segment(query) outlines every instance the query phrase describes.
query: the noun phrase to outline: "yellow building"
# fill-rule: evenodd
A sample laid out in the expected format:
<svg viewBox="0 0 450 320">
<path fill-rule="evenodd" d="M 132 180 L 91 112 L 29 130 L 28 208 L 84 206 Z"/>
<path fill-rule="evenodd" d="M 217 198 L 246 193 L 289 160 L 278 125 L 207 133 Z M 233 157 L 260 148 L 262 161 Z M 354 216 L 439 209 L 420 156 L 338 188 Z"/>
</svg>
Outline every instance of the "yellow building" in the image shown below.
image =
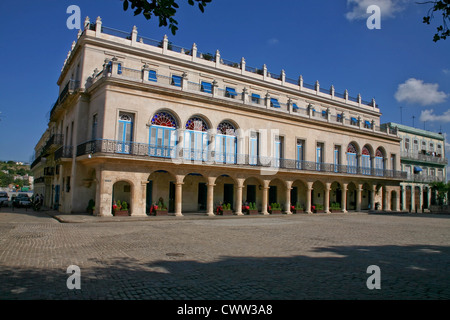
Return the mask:
<svg viewBox="0 0 450 320">
<path fill-rule="evenodd" d="M 400 182 L 406 177 L 400 170 L 400 139 L 395 130 L 380 128 L 380 111 L 373 98 L 370 102 L 335 92 L 333 87 L 326 89 L 304 83 L 301 76 L 295 79 L 288 78 L 283 70 L 280 74 L 269 73 L 266 66 L 258 69 L 247 66 L 244 59 L 237 63 L 224 60 L 218 50 L 214 55 L 200 53 L 195 44 L 190 49 L 174 46 L 166 38 L 159 42 L 139 35 L 135 26 L 130 34 L 103 26 L 100 17 L 93 24 L 86 18 L 84 31 L 80 31 L 65 62 L 58 80 L 60 94 L 50 113 L 48 128 L 35 148 L 36 157 L 32 167 L 36 179 L 34 188 L 45 195 L 45 204 L 66 213 L 86 212 L 89 200 L 95 201 L 95 214 L 103 216 L 114 214 L 114 203 L 127 201 L 130 214 L 136 216 L 154 213 L 154 205 L 162 201 L 174 216 L 198 211 L 210 215 L 217 214 L 220 203 L 229 204 L 234 214 L 247 214 L 247 204 L 255 205 L 260 214 L 275 213 L 278 205 L 284 213 L 291 213 L 294 205 L 303 208 L 304 212 L 362 210 L 367 209 L 400 210 Z"/>
</svg>

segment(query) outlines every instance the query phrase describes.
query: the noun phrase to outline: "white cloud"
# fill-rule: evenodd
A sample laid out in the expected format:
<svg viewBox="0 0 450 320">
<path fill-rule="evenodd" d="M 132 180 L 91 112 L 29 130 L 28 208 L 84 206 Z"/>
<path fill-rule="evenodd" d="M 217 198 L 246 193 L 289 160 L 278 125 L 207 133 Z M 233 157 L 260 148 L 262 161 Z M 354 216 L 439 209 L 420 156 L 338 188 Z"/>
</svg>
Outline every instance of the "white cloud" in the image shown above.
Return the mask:
<svg viewBox="0 0 450 320">
<path fill-rule="evenodd" d="M 346 13 L 346 18 L 350 21 L 363 19 L 367 19 L 371 14 L 366 12 L 368 7 L 371 5 L 376 5 L 380 7 L 381 18 L 393 18 L 395 13 L 402 11 L 407 0 L 347 0 L 347 6 L 352 8 L 352 10 Z"/>
<path fill-rule="evenodd" d="M 443 69 L 442 72 L 446 75 L 450 75 L 450 69 Z"/>
<path fill-rule="evenodd" d="M 273 46 L 273 45 L 277 45 L 279 42 L 280 41 L 276 38 L 271 38 L 267 40 L 267 44 Z"/>
<path fill-rule="evenodd" d="M 441 115 L 438 115 L 434 114 L 434 110 L 432 109 L 429 110 L 423 110 L 421 113 L 420 117 L 420 121 L 425 122 L 423 121 L 440 122 L 446 123 L 449 122 L 450 124 L 450 108 Z"/>
<path fill-rule="evenodd" d="M 403 83 L 399 85 L 396 93 L 395 94 L 395 99 L 399 102 L 405 102 L 415 104 L 419 104 L 423 106 L 440 103 L 444 102 L 448 96 L 445 92 L 439 91 L 438 90 L 439 85 L 431 83 L 424 83 L 424 81 L 413 78 L 410 78 Z"/>
</svg>

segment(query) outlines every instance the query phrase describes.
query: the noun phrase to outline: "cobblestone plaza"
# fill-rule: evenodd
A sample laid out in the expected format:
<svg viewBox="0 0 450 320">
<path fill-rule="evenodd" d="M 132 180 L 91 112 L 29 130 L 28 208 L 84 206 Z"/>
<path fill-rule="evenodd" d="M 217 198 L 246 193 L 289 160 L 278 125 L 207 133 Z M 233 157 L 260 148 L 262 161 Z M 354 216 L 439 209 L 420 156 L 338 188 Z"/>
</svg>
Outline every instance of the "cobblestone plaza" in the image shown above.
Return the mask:
<svg viewBox="0 0 450 320">
<path fill-rule="evenodd" d="M 30 210 L 1 208 L 0 217 L 0 299 L 169 299 L 232 300 L 353 299 L 449 299 L 450 239 L 450 217 L 443 215 L 349 213 L 339 214 L 210 217 L 204 216 L 126 218 L 112 217 L 108 219 L 85 215 L 71 215 L 52 217 L 52 212 L 34 212 Z M 370 275 L 367 271 L 369 265 L 378 265 L 381 272 L 381 289 L 368 290 L 366 283 Z M 67 285 L 69 265 L 79 265 L 81 289 L 68 290 Z"/>
</svg>

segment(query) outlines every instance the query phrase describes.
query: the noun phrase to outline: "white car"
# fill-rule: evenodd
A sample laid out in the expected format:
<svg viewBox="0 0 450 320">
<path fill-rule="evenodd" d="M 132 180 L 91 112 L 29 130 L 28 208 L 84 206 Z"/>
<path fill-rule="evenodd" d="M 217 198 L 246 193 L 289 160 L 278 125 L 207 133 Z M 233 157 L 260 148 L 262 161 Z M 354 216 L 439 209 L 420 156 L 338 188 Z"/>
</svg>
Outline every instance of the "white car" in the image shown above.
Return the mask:
<svg viewBox="0 0 450 320">
<path fill-rule="evenodd" d="M 5 206 L 7 206 L 8 205 L 9 197 L 7 193 L 8 192 L 0 191 L 0 207 Z"/>
</svg>

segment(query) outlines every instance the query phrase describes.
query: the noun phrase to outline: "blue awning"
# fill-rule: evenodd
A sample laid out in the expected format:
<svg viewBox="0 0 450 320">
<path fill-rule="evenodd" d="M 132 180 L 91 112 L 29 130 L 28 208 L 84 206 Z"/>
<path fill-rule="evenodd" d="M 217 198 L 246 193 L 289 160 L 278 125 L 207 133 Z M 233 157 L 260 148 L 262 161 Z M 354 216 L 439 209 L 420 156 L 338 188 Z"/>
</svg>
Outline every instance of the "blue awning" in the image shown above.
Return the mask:
<svg viewBox="0 0 450 320">
<path fill-rule="evenodd" d="M 296 103 L 293 103 L 293 109 L 299 109 L 299 108 Z"/>
<path fill-rule="evenodd" d="M 252 97 L 253 98 L 255 98 L 260 99 L 260 95 L 258 94 L 254 94 L 253 92 Z"/>
<path fill-rule="evenodd" d="M 226 94 L 230 96 L 237 96 L 237 94 L 234 88 L 226 87 Z"/>
<path fill-rule="evenodd" d="M 149 70 L 148 79 L 150 81 L 158 82 L 157 81 L 157 76 L 156 71 L 152 70 Z"/>
<path fill-rule="evenodd" d="M 181 76 L 177 76 L 173 75 L 172 78 L 172 85 L 176 86 L 181 87 L 181 80 L 182 80 Z"/>
<path fill-rule="evenodd" d="M 323 110 L 322 113 L 323 116 L 326 116 L 327 115 L 327 111 Z"/>
<path fill-rule="evenodd" d="M 371 126 L 371 125 L 370 121 L 365 121 L 365 124 L 369 126 Z"/>
<path fill-rule="evenodd" d="M 353 122 L 357 122 L 357 119 L 353 117 L 351 117 L 351 121 Z"/>
<path fill-rule="evenodd" d="M 212 93 L 212 84 L 207 82 L 203 82 L 202 80 L 201 85 L 201 90 L 204 92 L 208 93 Z"/>
<path fill-rule="evenodd" d="M 280 108 L 280 105 L 277 99 L 275 98 L 271 98 L 271 106 L 276 108 Z"/>
<path fill-rule="evenodd" d="M 414 168 L 414 172 L 422 172 L 423 171 L 422 168 L 415 166 Z"/>
</svg>

